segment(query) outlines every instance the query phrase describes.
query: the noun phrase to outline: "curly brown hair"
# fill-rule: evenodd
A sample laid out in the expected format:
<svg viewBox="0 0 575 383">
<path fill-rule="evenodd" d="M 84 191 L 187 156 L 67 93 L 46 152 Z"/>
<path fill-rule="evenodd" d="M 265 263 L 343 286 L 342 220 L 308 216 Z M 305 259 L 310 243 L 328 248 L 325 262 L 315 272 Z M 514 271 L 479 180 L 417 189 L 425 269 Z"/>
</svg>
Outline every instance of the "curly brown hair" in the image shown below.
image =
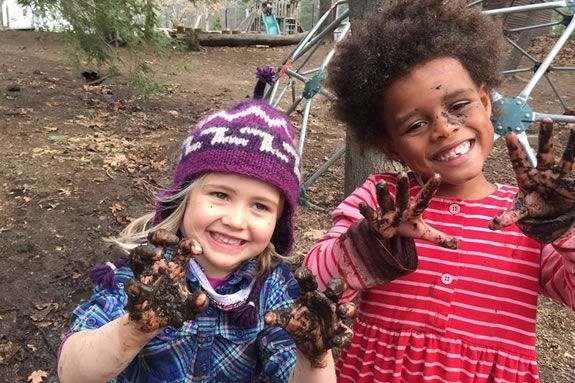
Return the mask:
<svg viewBox="0 0 575 383">
<path fill-rule="evenodd" d="M 406 75 L 414 66 L 442 57 L 453 57 L 461 62 L 477 85 L 484 84 L 490 89 L 500 83 L 500 61 L 503 37 L 500 24 L 489 16 L 483 15 L 477 7 L 467 7 L 464 0 L 387 0 L 382 8 L 360 20 L 354 21 L 352 35 L 338 45 L 337 51 L 328 69 L 328 84 L 338 98 L 334 106 L 336 116 L 347 123 L 360 143 L 368 147 L 381 148 L 381 143 L 387 138 L 383 124 L 383 92 L 391 82 Z"/>
</svg>

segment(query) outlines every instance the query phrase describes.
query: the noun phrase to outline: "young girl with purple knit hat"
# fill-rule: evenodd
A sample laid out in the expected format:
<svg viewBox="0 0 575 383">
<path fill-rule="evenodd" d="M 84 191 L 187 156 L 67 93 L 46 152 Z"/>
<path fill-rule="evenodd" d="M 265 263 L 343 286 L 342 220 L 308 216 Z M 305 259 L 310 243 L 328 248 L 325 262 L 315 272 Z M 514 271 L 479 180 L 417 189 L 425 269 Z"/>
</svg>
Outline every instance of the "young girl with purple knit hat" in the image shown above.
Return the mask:
<svg viewBox="0 0 575 383">
<path fill-rule="evenodd" d="M 180 326 L 149 326 L 146 315 L 135 317 L 129 309 L 131 296 L 124 288 L 134 280 L 134 271 L 124 262 L 109 263 L 107 277 L 95 277 L 97 284 L 91 299 L 77 307 L 72 315 L 70 332 L 62 343 L 57 371 L 62 382 L 244 382 L 261 381 L 286 382 L 296 361 L 296 350 L 292 338 L 281 327 L 266 327 L 263 320 L 265 312 L 289 308 L 298 294 L 298 283 L 282 260 L 288 258 L 293 245 L 294 216 L 300 180 L 300 161 L 296 149 L 294 130 L 287 117 L 255 97 L 204 118 L 185 140 L 172 183 L 158 198 L 155 211 L 132 222 L 114 241 L 127 251 L 145 242 L 149 234 L 164 229 L 183 238 L 193 238 L 203 249 L 192 256 L 185 272 L 186 288 L 202 294 L 194 295 L 197 315 Z M 257 97 L 266 86 L 260 81 L 256 87 Z M 271 71 L 260 73 L 260 80 L 270 79 Z"/>
</svg>

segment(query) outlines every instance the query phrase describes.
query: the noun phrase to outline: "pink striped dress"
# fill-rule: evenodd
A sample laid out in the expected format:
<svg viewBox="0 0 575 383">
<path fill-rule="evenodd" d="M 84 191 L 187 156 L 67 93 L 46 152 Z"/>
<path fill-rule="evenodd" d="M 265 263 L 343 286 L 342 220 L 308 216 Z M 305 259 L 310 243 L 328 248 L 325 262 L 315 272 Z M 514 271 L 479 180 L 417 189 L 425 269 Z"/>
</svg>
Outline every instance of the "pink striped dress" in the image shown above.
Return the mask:
<svg viewBox="0 0 575 383">
<path fill-rule="evenodd" d="M 445 249 L 426 241 L 416 241 L 419 264 L 416 271 L 386 284 L 367 285 L 363 281 L 373 280 L 375 276 L 369 274 L 369 265 L 352 266 L 357 263 L 352 250 L 340 237 L 355 221 L 362 219 L 357 206 L 362 201 L 376 207 L 375 184 L 385 179 L 393 196 L 395 192 L 395 175 L 377 174 L 372 176 L 333 212 L 334 227 L 315 245 L 306 257 L 305 265 L 314 271 L 322 288 L 336 275 L 344 275 L 352 287 L 343 296 L 348 300 L 360 294 L 360 313 L 354 324 L 354 337 L 351 345 L 341 351 L 337 366 L 339 382 L 503 382 L 539 383 L 535 344 L 537 297 L 540 292 L 575 308 L 575 238 L 562 239 L 546 246 L 526 237 L 515 225 L 495 233 L 488 228 L 488 222 L 497 213 L 511 204 L 518 188 L 511 186 L 499 186 L 495 192 L 484 199 L 471 201 L 440 197 L 433 198 L 423 217 L 428 224 L 461 240 L 458 250 Z M 410 195 L 414 195 L 422 188 L 410 174 Z"/>
</svg>

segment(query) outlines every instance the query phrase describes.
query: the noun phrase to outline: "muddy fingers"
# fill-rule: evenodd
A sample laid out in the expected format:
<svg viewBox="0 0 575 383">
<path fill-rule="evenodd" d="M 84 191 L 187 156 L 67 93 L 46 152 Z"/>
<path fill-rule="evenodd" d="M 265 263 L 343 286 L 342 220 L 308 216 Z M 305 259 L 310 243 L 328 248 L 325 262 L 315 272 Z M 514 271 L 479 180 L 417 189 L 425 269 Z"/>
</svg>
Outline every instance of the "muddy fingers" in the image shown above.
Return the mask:
<svg viewBox="0 0 575 383">
<path fill-rule="evenodd" d="M 160 230 L 149 234 L 148 239 L 151 244 L 137 247 L 131 251 L 128 257 L 128 261 L 134 273 L 135 278 L 126 282 L 124 288 L 128 296 L 127 310 L 131 319 L 138 323 L 142 331 L 151 332 L 169 325 L 179 328 L 185 321 L 193 319 L 208 306 L 207 296 L 203 293 L 189 291 L 186 282 L 186 269 L 190 258 L 201 250 L 196 241 L 187 239 L 180 241 L 176 235 L 165 230 Z"/>
<path fill-rule="evenodd" d="M 492 230 L 497 230 L 511 225 L 515 223 L 528 216 L 529 213 L 527 207 L 524 202 L 523 198 L 516 198 L 511 208 L 507 210 L 501 212 L 494 218 L 493 218 L 489 224 L 489 228 Z"/>
<path fill-rule="evenodd" d="M 412 216 L 415 217 L 421 216 L 424 210 L 428 207 L 431 200 L 437 191 L 441 183 L 441 176 L 438 174 L 433 175 L 423 187 L 418 194 L 415 199 L 415 205 L 412 212 Z"/>
<path fill-rule="evenodd" d="M 328 298 L 332 301 L 337 304 L 341 298 L 345 290 L 346 286 L 345 282 L 340 276 L 331 280 L 328 284 L 326 291 L 324 292 L 327 298 Z"/>
<path fill-rule="evenodd" d="M 322 362 L 326 352 L 334 346 L 340 347 L 349 343 L 353 334 L 350 328 L 345 325 L 341 320 L 354 317 L 356 312 L 355 305 L 351 303 L 337 304 L 346 287 L 341 277 L 330 281 L 328 289 L 323 293 L 317 290 L 317 284 L 311 271 L 303 267 L 296 270 L 295 275 L 301 287 L 300 296 L 289 309 L 284 309 L 266 313 L 265 318 L 266 324 L 283 327 L 292 337 L 298 348 L 311 362 L 314 367 L 323 367 Z"/>
<path fill-rule="evenodd" d="M 395 203 L 389 193 L 388 188 L 384 181 L 376 184 L 376 195 L 379 206 L 375 209 L 364 203 L 359 203 L 359 210 L 375 233 L 385 240 L 398 235 L 406 238 L 423 239 L 436 243 L 440 246 L 453 249 L 457 248 L 458 243 L 456 239 L 429 227 L 423 220 L 421 216 L 440 186 L 442 178 L 437 174 L 430 178 L 415 197 L 409 197 L 409 179 L 405 173 L 401 173 L 397 179 Z"/>
<path fill-rule="evenodd" d="M 515 135 L 509 134 L 506 138 L 509 154 L 517 180 L 519 190 L 514 199 L 512 207 L 498 214 L 490 222 L 489 227 L 494 230 L 500 229 L 515 224 L 528 236 L 544 243 L 550 243 L 561 237 L 572 230 L 575 224 L 575 179 L 572 175 L 573 165 L 575 158 L 575 132 L 571 131 L 568 143 L 560 161 L 556 160 L 554 147 L 552 142 L 553 122 L 547 119 L 541 122 L 539 135 L 538 164 L 536 168 L 531 167 Z"/>
<path fill-rule="evenodd" d="M 310 292 L 316 291 L 318 287 L 317 282 L 312 272 L 308 269 L 304 267 L 300 267 L 294 272 L 294 276 L 298 283 L 300 287 L 301 293 Z"/>
<path fill-rule="evenodd" d="M 167 230 L 163 229 L 159 229 L 159 230 L 148 233 L 148 242 L 156 246 L 167 247 L 172 246 L 176 246 L 180 241 L 179 237 L 175 234 Z"/>
<path fill-rule="evenodd" d="M 543 120 L 540 125 L 539 140 L 537 158 L 537 169 L 542 170 L 547 169 L 554 165 L 555 161 L 555 155 L 554 144 L 552 138 L 553 124 L 551 120 Z"/>
</svg>

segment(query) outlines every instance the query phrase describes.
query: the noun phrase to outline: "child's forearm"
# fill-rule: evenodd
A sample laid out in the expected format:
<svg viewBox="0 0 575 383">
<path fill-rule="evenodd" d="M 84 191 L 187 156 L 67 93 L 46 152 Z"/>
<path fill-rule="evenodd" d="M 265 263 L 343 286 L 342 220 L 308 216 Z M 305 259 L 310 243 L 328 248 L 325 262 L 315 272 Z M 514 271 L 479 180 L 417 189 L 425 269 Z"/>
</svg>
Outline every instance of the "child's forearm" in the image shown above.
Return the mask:
<svg viewBox="0 0 575 383">
<path fill-rule="evenodd" d="M 75 333 L 68 338 L 63 345 L 58 363 L 58 375 L 62 383 L 74 382 L 93 383 L 107 382 L 115 377 L 124 370 L 138 353 L 157 333 L 144 333 L 137 329 L 134 323 L 130 321 L 127 314 L 95 330 L 86 330 Z"/>
<path fill-rule="evenodd" d="M 319 368 L 312 367 L 311 363 L 298 349 L 297 354 L 296 364 L 290 376 L 289 383 L 336 383 L 336 376 L 333 356 L 330 350 L 327 352 L 324 360 L 325 364 L 325 367 Z"/>
<path fill-rule="evenodd" d="M 318 281 L 320 288 L 325 288 L 328 281 L 337 275 L 341 275 L 352 290 L 360 290 L 391 281 L 396 278 L 414 271 L 417 266 L 417 256 L 413 239 L 398 237 L 385 240 L 372 230 L 364 219 L 360 219 L 352 225 L 338 238 L 327 239 L 317 244 L 307 255 L 304 264 L 319 276 Z M 343 298 L 350 299 L 346 293 Z"/>
</svg>

